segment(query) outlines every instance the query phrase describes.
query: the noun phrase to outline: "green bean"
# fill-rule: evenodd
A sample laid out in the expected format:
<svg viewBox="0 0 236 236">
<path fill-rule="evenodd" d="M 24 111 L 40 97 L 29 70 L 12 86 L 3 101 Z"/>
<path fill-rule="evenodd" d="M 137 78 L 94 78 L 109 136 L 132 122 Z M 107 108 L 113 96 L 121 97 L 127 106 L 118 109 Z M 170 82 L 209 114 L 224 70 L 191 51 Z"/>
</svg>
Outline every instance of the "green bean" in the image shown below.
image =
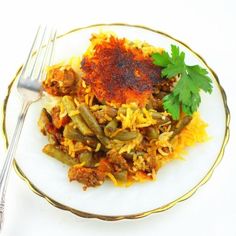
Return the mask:
<svg viewBox="0 0 236 236">
<path fill-rule="evenodd" d="M 106 151 L 106 149 L 104 146 L 108 145 L 109 141 L 109 139 L 103 135 L 97 135 L 97 139 L 96 137 L 91 137 L 81 134 L 79 130 L 74 128 L 74 127 L 69 124 L 67 125 L 66 125 L 64 130 L 63 132 L 63 136 L 70 139 L 81 142 L 93 148 L 96 148 L 99 141 L 101 142 L 102 146 L 101 145 L 101 150 Z"/>
<path fill-rule="evenodd" d="M 44 145 L 43 152 L 46 154 L 50 156 L 67 165 L 72 166 L 79 163 L 79 161 L 75 158 L 73 158 L 69 155 L 61 150 L 56 146 L 51 144 L 47 144 L 45 147 Z"/>
<path fill-rule="evenodd" d="M 84 166 L 87 167 L 93 167 L 93 156 L 91 152 L 84 152 L 80 154 L 79 158 L 81 163 L 84 163 Z"/>
<path fill-rule="evenodd" d="M 96 137 L 91 137 L 82 135 L 79 130 L 75 128 L 69 124 L 67 125 L 66 125 L 63 132 L 63 136 L 66 138 L 81 142 L 88 145 L 89 146 L 93 148 L 96 148 L 97 145 L 99 141 L 98 141 Z"/>
<path fill-rule="evenodd" d="M 63 96 L 62 98 L 62 102 L 65 108 L 68 113 L 71 111 L 72 111 L 76 110 L 76 106 L 73 101 L 71 97 L 69 96 Z"/>
<path fill-rule="evenodd" d="M 125 159 L 129 160 L 133 160 L 133 156 L 134 152 L 129 152 L 131 153 L 123 153 L 122 155 Z"/>
<path fill-rule="evenodd" d="M 144 152 L 138 151 L 136 152 L 132 151 L 128 153 L 123 153 L 123 157 L 128 160 L 133 160 L 133 157 L 134 155 L 139 156 L 144 156 Z"/>
<path fill-rule="evenodd" d="M 109 117 L 113 118 L 116 117 L 117 113 L 117 109 L 109 106 L 106 106 L 105 109 L 105 115 L 106 113 Z"/>
<path fill-rule="evenodd" d="M 82 117 L 90 129 L 97 135 L 102 135 L 102 130 L 93 114 L 90 110 L 86 104 L 82 104 L 79 106 L 79 110 Z"/>
<path fill-rule="evenodd" d="M 97 146 L 97 145 L 99 142 L 99 140 L 102 144 L 100 149 L 104 151 L 108 151 L 107 150 L 104 146 L 108 145 L 109 141 L 106 137 L 102 136 L 98 136 L 98 138 L 94 137 L 91 137 L 82 135 L 78 129 L 76 129 L 69 124 L 67 125 L 66 125 L 63 132 L 63 136 L 70 139 L 81 142 L 95 149 Z"/>
<path fill-rule="evenodd" d="M 107 150 L 105 147 L 109 142 L 109 140 L 105 140 L 103 136 L 99 137 L 99 139 L 95 137 L 83 136 L 79 131 L 79 130 L 72 128 L 74 127 L 65 126 L 65 128 L 63 134 L 64 137 L 70 139 L 81 142 L 90 147 L 96 149 L 97 145 L 99 142 L 99 140 L 102 144 L 100 150 L 104 151 L 108 151 Z M 101 140 L 103 141 L 100 141 Z"/>
<path fill-rule="evenodd" d="M 151 103 L 149 103 L 151 102 L 147 103 L 145 107 L 147 110 L 152 109 L 153 109 L 153 107 Z"/>
<path fill-rule="evenodd" d="M 70 112 L 76 110 L 76 107 L 72 99 L 68 96 L 64 96 L 62 99 L 62 102 L 67 112 L 75 125 L 80 131 L 83 135 L 93 136 L 94 135 L 93 133 L 86 124 L 83 120 L 79 113 L 78 114 L 70 116 Z"/>
<path fill-rule="evenodd" d="M 90 137 L 85 137 L 84 142 L 84 144 L 86 144 L 91 147 L 95 149 L 96 149 L 97 145 L 99 142 L 99 141 L 95 136 L 94 138 Z M 101 148 L 102 150 L 102 147 Z"/>
<path fill-rule="evenodd" d="M 47 126 L 47 125 L 51 124 L 51 117 L 50 115 L 44 107 L 41 112 L 40 117 L 38 123 L 38 125 L 42 133 L 47 136 L 48 140 L 50 144 L 56 144 L 58 143 L 56 139 L 53 134 L 49 133 L 46 128 Z"/>
<path fill-rule="evenodd" d="M 50 115 L 44 107 L 41 112 L 40 117 L 38 121 L 38 125 L 41 131 L 45 136 L 46 134 L 46 132 L 45 127 L 50 123 L 51 117 Z"/>
<path fill-rule="evenodd" d="M 157 139 L 159 137 L 159 133 L 158 133 L 157 129 L 156 129 L 153 127 L 147 127 L 147 132 L 146 133 L 147 137 L 151 138 L 152 139 Z"/>
<path fill-rule="evenodd" d="M 117 139 L 123 141 L 128 141 L 136 138 L 138 134 L 136 131 L 130 131 L 124 130 L 118 133 L 118 134 L 113 137 L 113 139 Z"/>
<path fill-rule="evenodd" d="M 155 119 L 163 119 L 163 117 L 162 113 L 156 111 L 152 111 L 151 115 L 152 113 L 152 118 Z"/>
<path fill-rule="evenodd" d="M 128 173 L 126 170 L 123 170 L 123 171 L 115 173 L 114 175 L 116 179 L 120 181 L 125 182 L 127 181 Z"/>
<path fill-rule="evenodd" d="M 170 121 L 170 118 L 166 116 L 165 117 L 162 113 L 155 111 L 154 111 L 150 114 L 152 114 L 152 118 L 156 120 L 157 120 L 159 125 L 166 123 Z"/>
<path fill-rule="evenodd" d="M 98 140 L 106 147 L 108 145 L 110 141 L 106 136 L 102 135 L 97 135 Z M 105 149 L 107 148 L 104 149 L 103 145 L 101 148 L 101 150 L 107 150 Z"/>
<path fill-rule="evenodd" d="M 191 122 L 192 118 L 191 116 L 186 116 L 181 120 L 180 121 L 175 128 L 171 137 L 169 138 L 172 139 L 181 132 L 184 127 L 185 127 Z"/>
<path fill-rule="evenodd" d="M 109 140 L 108 138 L 104 136 L 103 132 L 96 119 L 92 113 L 89 109 L 86 104 L 81 104 L 79 108 L 81 115 L 89 127 L 96 135 L 99 141 L 105 146 L 107 146 L 109 144 Z"/>
<path fill-rule="evenodd" d="M 94 134 L 91 130 L 85 123 L 81 116 L 79 114 L 77 115 L 71 117 L 71 118 L 74 123 L 76 126 L 80 131 L 83 135 L 93 136 Z"/>
<path fill-rule="evenodd" d="M 127 109 L 123 107 L 120 107 L 118 111 L 120 113 L 124 115 L 126 115 L 126 111 Z"/>
<path fill-rule="evenodd" d="M 109 137 L 110 137 L 112 133 L 115 133 L 113 132 L 117 129 L 118 123 L 119 122 L 115 119 L 112 120 L 105 126 L 104 131 L 105 135 Z"/>
<path fill-rule="evenodd" d="M 75 128 L 70 124 L 69 124 L 67 125 L 66 125 L 63 132 L 63 136 L 66 138 L 71 139 L 76 141 L 80 141 L 83 142 L 85 138 L 84 137 L 79 131 L 79 130 Z"/>
<path fill-rule="evenodd" d="M 47 134 L 48 141 L 49 143 L 54 145 L 58 144 L 58 142 L 54 136 L 54 135 L 47 132 L 46 134 Z"/>
</svg>

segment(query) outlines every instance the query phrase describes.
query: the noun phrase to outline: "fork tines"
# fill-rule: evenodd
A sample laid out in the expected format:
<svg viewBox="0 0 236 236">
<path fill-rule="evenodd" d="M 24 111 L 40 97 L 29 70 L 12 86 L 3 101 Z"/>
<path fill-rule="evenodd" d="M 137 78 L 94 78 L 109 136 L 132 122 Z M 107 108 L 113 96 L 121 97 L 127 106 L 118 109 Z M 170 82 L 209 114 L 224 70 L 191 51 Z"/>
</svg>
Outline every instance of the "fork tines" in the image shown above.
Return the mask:
<svg viewBox="0 0 236 236">
<path fill-rule="evenodd" d="M 43 27 L 39 26 L 35 37 L 31 48 L 25 64 L 22 70 L 21 77 L 25 78 L 36 79 L 38 80 L 41 79 L 44 73 L 43 69 L 44 70 L 45 66 L 49 66 L 51 64 L 53 51 L 54 51 L 54 42 L 56 38 L 56 29 L 48 30 L 47 27 Z"/>
</svg>

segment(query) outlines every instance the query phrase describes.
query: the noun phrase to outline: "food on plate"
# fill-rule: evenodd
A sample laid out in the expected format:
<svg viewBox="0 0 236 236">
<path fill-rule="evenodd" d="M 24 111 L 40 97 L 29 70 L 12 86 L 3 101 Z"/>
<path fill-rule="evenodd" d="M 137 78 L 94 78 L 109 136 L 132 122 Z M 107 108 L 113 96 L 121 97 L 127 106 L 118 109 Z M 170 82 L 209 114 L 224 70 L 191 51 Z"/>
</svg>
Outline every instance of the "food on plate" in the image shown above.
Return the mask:
<svg viewBox="0 0 236 236">
<path fill-rule="evenodd" d="M 70 181 L 77 181 L 83 184 L 84 188 L 99 186 L 109 179 L 117 186 L 128 186 L 133 183 L 156 179 L 156 175 L 159 169 L 168 162 L 177 158 L 181 159 L 186 151 L 186 147 L 194 145 L 199 142 L 204 142 L 208 138 L 206 130 L 207 125 L 201 118 L 197 110 L 200 103 L 200 91 L 211 93 L 212 85 L 206 70 L 197 65 L 191 66 L 185 64 L 185 55 L 177 46 L 171 45 L 171 54 L 167 53 L 164 49 L 155 47 L 145 42 L 131 41 L 125 38 L 119 38 L 114 33 L 102 33 L 92 34 L 90 46 L 82 56 L 72 57 L 69 61 L 60 63 L 49 67 L 43 85 L 46 99 L 38 123 L 41 132 L 48 137 L 49 143 L 43 149 L 44 153 L 69 166 L 68 176 Z"/>
</svg>

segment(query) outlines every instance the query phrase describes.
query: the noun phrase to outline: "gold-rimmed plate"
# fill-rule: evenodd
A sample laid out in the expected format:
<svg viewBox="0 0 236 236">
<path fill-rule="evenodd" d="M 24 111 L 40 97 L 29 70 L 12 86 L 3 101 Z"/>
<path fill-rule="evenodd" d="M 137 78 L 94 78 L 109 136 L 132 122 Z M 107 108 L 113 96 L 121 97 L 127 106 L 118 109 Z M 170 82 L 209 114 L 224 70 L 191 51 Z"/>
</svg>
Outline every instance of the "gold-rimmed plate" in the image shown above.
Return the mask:
<svg viewBox="0 0 236 236">
<path fill-rule="evenodd" d="M 57 38 L 55 57 L 55 62 L 67 59 L 74 55 L 82 55 L 88 46 L 91 34 L 101 31 L 111 31 L 116 33 L 120 37 L 125 37 L 131 40 L 137 40 L 145 41 L 155 46 L 169 49 L 171 44 L 178 45 L 181 50 L 185 52 L 187 64 L 198 64 L 207 69 L 213 81 L 213 93 L 210 95 L 202 94 L 202 102 L 199 110 L 202 117 L 209 125 L 207 130 L 211 139 L 207 142 L 188 149 L 188 153 L 185 161 L 176 160 L 169 163 L 158 172 L 157 181 L 140 184 L 136 184 L 128 188 L 115 188 L 109 181 L 99 188 L 91 188 L 86 191 L 83 191 L 80 184 L 75 182 L 69 183 L 67 176 L 67 167 L 42 153 L 41 149 L 47 142 L 46 138 L 40 134 L 37 126 L 37 122 L 42 106 L 42 102 L 40 101 L 32 105 L 29 109 L 16 155 L 14 166 L 18 174 L 25 180 L 34 192 L 43 197 L 55 206 L 72 212 L 78 215 L 85 217 L 97 218 L 105 220 L 133 219 L 146 216 L 152 213 L 164 211 L 175 205 L 175 204 L 188 198 L 203 184 L 209 179 L 215 168 L 222 158 L 225 146 L 227 142 L 229 134 L 229 112 L 224 91 L 222 88 L 216 75 L 212 70 L 200 56 L 183 43 L 164 33 L 144 27 L 138 26 L 119 24 L 114 24 L 104 25 L 105 24 L 86 27 L 73 30 Z M 20 105 L 20 101 L 14 85 L 9 90 L 9 95 L 6 100 L 5 106 L 4 127 L 6 138 L 11 137 L 13 128 L 16 121 L 15 117 L 19 110 Z M 217 105 L 217 109 L 213 108 Z"/>
</svg>

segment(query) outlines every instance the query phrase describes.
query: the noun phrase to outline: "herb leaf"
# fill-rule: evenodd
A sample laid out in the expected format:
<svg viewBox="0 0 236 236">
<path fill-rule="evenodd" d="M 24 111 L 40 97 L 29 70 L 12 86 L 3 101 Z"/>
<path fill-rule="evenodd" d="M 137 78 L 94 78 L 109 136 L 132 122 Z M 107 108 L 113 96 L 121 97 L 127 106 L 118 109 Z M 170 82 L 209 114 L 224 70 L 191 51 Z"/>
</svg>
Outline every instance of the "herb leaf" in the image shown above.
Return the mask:
<svg viewBox="0 0 236 236">
<path fill-rule="evenodd" d="M 194 82 L 198 87 L 206 92 L 211 93 L 212 91 L 211 79 L 207 76 L 207 71 L 199 66 L 197 65 L 193 66 L 187 66 L 187 70 L 189 75 L 193 80 Z"/>
<path fill-rule="evenodd" d="M 178 120 L 180 115 L 181 110 L 188 115 L 192 115 L 198 108 L 201 102 L 200 91 L 202 90 L 205 92 L 212 93 L 212 82 L 206 70 L 198 65 L 189 66 L 185 64 L 185 52 L 180 52 L 179 47 L 171 44 L 171 57 L 165 50 L 162 54 L 156 53 L 152 54 L 153 62 L 156 65 L 163 67 L 162 72 L 162 77 L 172 78 L 172 77 L 176 76 L 180 77 L 178 81 L 172 92 L 163 98 L 163 105 L 166 111 L 167 111 L 172 115 L 173 119 Z"/>
<path fill-rule="evenodd" d="M 179 110 L 180 105 L 178 97 L 173 94 L 173 93 L 166 95 L 163 99 L 163 105 L 165 109 L 165 110 L 169 110 L 167 111 L 172 114 L 173 119 L 175 119 L 175 120 L 179 118 L 180 112 L 180 108 Z"/>
<path fill-rule="evenodd" d="M 152 54 L 152 57 L 156 63 L 159 63 L 157 64 L 163 67 L 166 67 L 170 62 L 170 58 L 167 52 L 164 51 L 162 54 L 156 53 Z"/>
</svg>

